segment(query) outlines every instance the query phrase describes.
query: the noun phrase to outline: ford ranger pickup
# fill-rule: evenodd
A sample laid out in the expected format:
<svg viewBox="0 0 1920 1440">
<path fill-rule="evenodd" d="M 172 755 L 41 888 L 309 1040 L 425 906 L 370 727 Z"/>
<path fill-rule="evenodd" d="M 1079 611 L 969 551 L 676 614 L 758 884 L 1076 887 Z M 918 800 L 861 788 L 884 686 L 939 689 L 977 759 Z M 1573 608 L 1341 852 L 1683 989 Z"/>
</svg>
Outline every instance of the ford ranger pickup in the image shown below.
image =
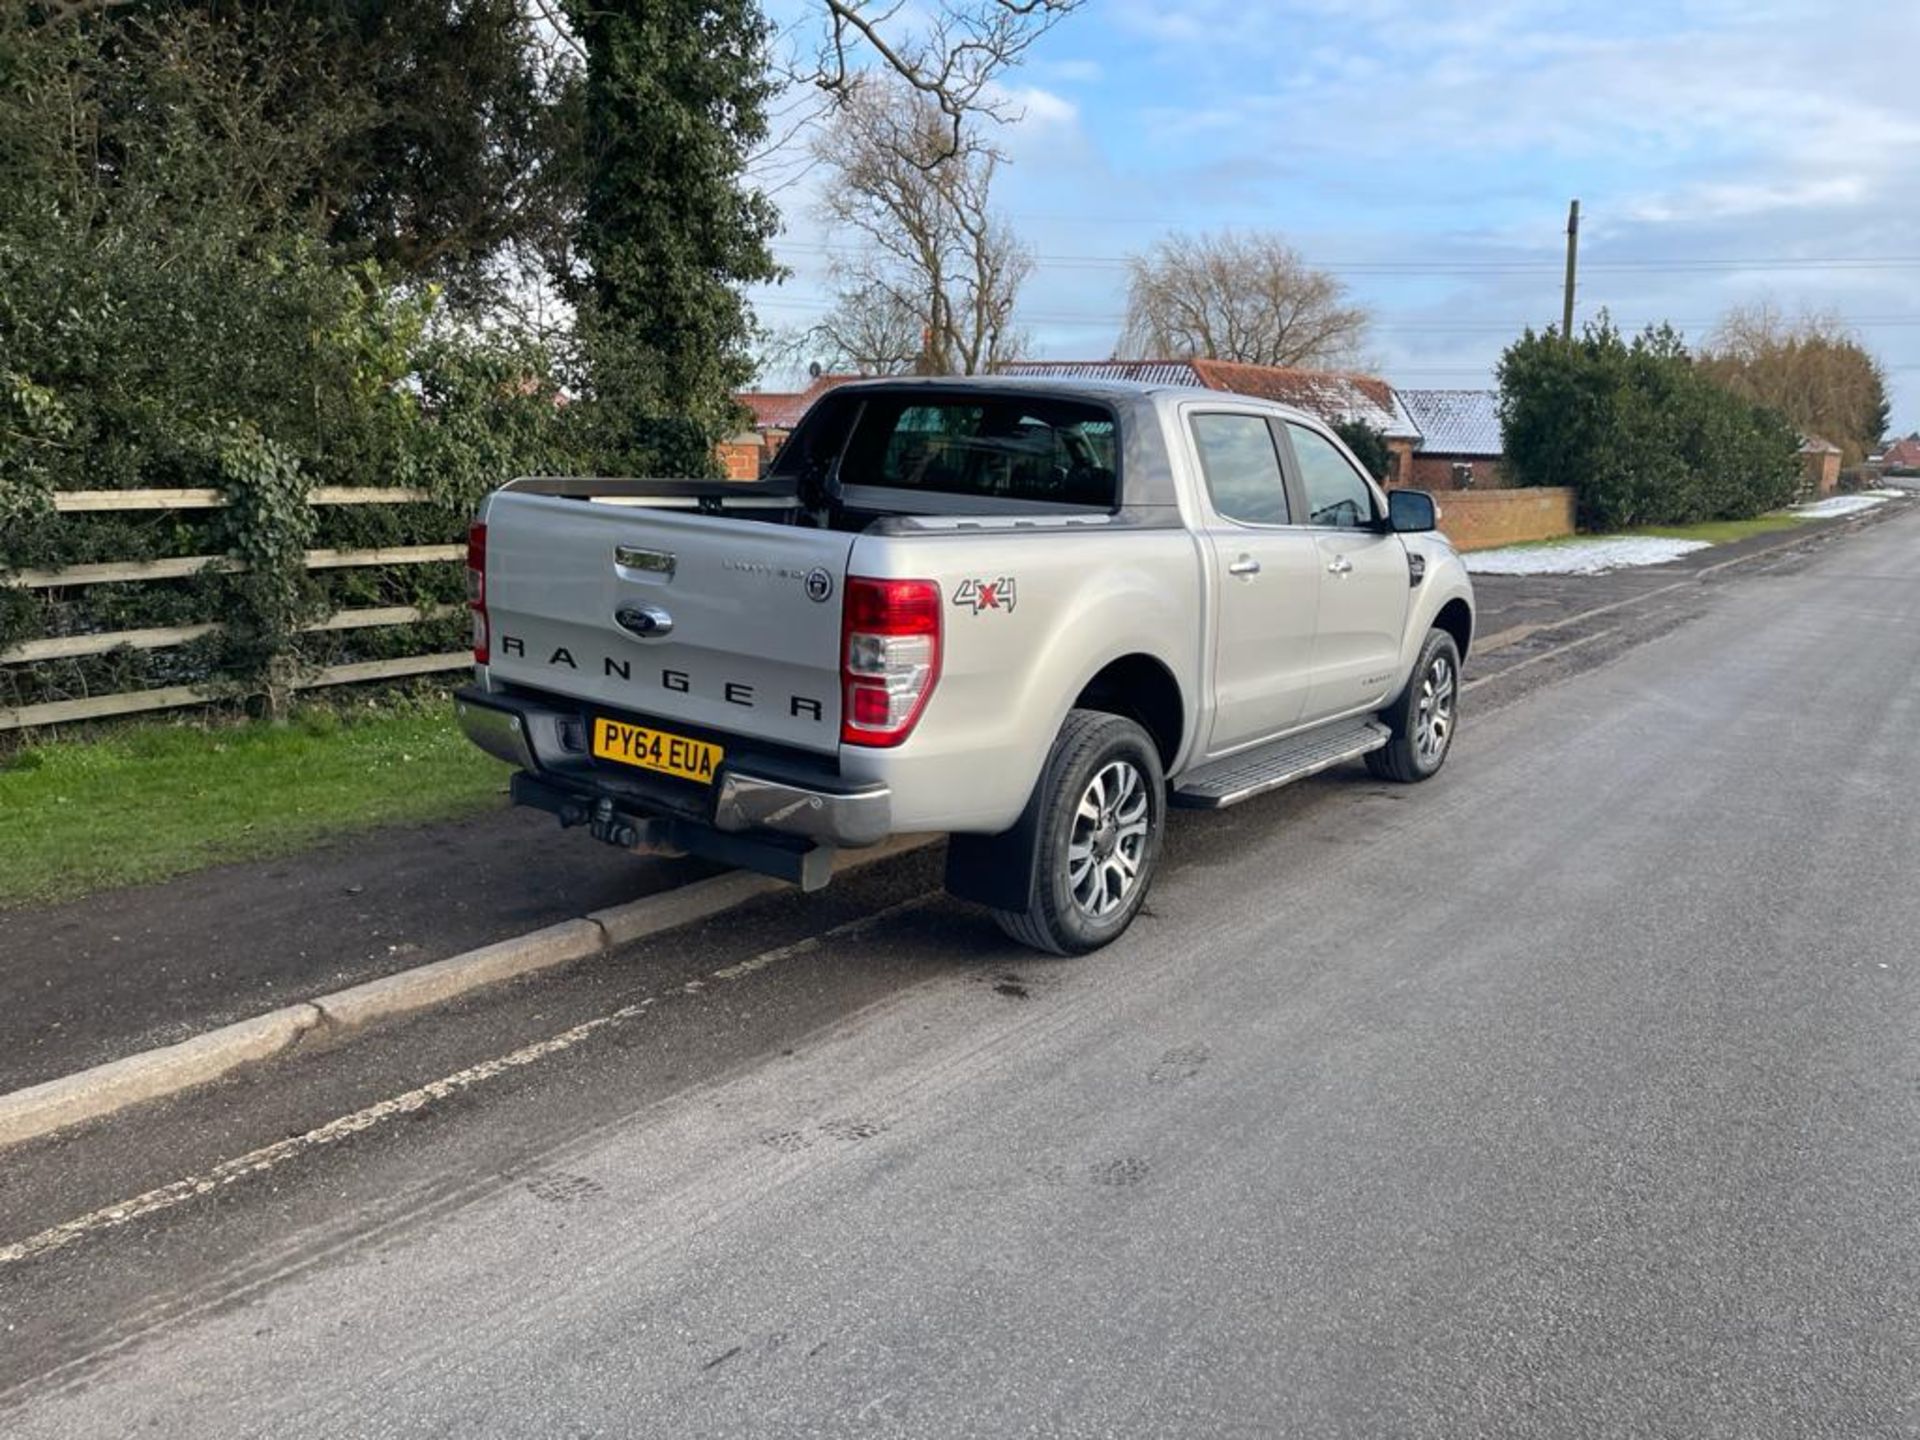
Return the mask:
<svg viewBox="0 0 1920 1440">
<path fill-rule="evenodd" d="M 1456 735 L 1461 665 L 1474 635 L 1473 588 L 1425 493 L 1381 490 L 1321 420 L 1273 403 L 1184 387 L 993 377 L 877 380 L 844 385 L 819 399 L 759 482 L 525 478 L 492 493 L 472 526 L 468 554 L 475 676 L 455 697 L 461 725 L 478 746 L 516 766 L 511 795 L 621 848 L 695 854 L 817 888 L 828 881 L 835 851 L 914 832 L 947 832 L 946 887 L 986 906 L 1017 941 L 1054 953 L 1086 953 L 1117 938 L 1138 911 L 1159 861 L 1168 806 L 1225 807 L 1350 759 L 1395 782 L 1422 782 L 1441 769 Z"/>
</svg>

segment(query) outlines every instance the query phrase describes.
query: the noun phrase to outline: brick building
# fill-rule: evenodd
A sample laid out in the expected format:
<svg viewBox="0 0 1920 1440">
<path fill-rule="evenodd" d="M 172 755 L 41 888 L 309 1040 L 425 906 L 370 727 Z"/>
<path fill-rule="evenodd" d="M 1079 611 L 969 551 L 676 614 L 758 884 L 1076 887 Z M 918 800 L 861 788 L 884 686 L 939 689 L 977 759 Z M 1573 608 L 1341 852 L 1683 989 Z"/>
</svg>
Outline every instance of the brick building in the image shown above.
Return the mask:
<svg viewBox="0 0 1920 1440">
<path fill-rule="evenodd" d="M 1920 470 L 1920 432 L 1916 432 L 1893 443 L 1878 458 L 1877 463 L 1883 470 L 1911 472 Z"/>
<path fill-rule="evenodd" d="M 1839 447 L 1816 435 L 1802 436 L 1797 452 L 1803 468 L 1803 489 L 1815 496 L 1830 495 L 1837 489 L 1843 453 Z"/>
<path fill-rule="evenodd" d="M 752 427 L 723 440 L 716 449 L 726 479 L 749 480 L 758 479 L 805 412 L 820 395 L 837 386 L 862 377 L 851 375 L 823 375 L 814 377 L 804 390 L 792 392 L 738 391 L 734 398 L 752 414 Z"/>
<path fill-rule="evenodd" d="M 1416 488 L 1432 490 L 1505 488 L 1509 483 L 1505 462 L 1496 391 L 1467 389 L 1401 389 L 1396 393 L 1421 434 L 1413 453 L 1410 484 Z"/>
</svg>

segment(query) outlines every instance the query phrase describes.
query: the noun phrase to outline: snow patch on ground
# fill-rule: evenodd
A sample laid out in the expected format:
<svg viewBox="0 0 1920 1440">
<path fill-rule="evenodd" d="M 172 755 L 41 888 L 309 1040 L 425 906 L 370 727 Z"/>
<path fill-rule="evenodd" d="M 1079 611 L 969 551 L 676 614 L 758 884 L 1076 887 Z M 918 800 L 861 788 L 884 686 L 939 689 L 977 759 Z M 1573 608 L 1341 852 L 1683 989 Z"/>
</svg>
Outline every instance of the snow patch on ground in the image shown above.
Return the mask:
<svg viewBox="0 0 1920 1440">
<path fill-rule="evenodd" d="M 1470 573 L 1499 575 L 1600 574 L 1615 570 L 1668 563 L 1696 550 L 1708 548 L 1707 542 L 1650 537 L 1593 537 L 1552 544 L 1507 547 L 1467 553 L 1462 557 Z"/>
<path fill-rule="evenodd" d="M 1875 507 L 1896 496 L 1885 492 L 1864 492 L 1856 494 L 1835 496 L 1819 501 L 1792 507 L 1793 513 L 1801 518 L 1814 519 L 1832 518 L 1855 513 Z"/>
</svg>

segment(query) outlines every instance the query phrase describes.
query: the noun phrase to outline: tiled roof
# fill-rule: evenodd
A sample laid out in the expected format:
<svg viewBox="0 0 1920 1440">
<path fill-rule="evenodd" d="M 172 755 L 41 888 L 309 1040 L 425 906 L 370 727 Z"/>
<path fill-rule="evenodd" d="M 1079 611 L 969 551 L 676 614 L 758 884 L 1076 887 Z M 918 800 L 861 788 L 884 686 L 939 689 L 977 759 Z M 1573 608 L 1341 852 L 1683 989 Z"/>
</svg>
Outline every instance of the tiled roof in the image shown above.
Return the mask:
<svg viewBox="0 0 1920 1440">
<path fill-rule="evenodd" d="M 1010 362 L 1000 366 L 1001 373 L 1018 375 L 1061 378 L 1091 378 L 1128 380 L 1147 384 L 1199 386 L 1204 384 L 1193 365 L 1185 361 L 1054 361 L 1030 360 Z"/>
<path fill-rule="evenodd" d="M 755 424 L 761 429 L 792 430 L 817 398 L 828 390 L 862 377 L 855 375 L 828 375 L 815 376 L 806 389 L 796 392 L 737 392 L 733 398 L 752 412 Z"/>
<path fill-rule="evenodd" d="M 1920 434 L 1915 434 L 1898 441 L 1889 446 L 1882 457 L 1882 462 L 1890 466 L 1912 467 L 1920 464 Z"/>
<path fill-rule="evenodd" d="M 1276 401 L 1334 423 L 1360 418 L 1393 438 L 1413 440 L 1420 433 L 1385 381 L 1372 377 L 1333 372 L 1282 368 L 1195 358 L 1190 360 L 1023 361 L 1002 366 L 1005 373 L 1072 378 L 1109 378 L 1168 385 L 1191 385 Z"/>
<path fill-rule="evenodd" d="M 1294 369 L 1197 359 L 1189 363 L 1209 388 L 1269 399 L 1312 414 L 1329 423 L 1360 419 L 1391 438 L 1416 440 L 1420 431 L 1397 401 L 1393 387 L 1378 378 L 1341 372 Z"/>
<path fill-rule="evenodd" d="M 1420 452 L 1432 455 L 1497 458 L 1503 454 L 1497 392 L 1490 390 L 1433 390 L 1401 389 L 1398 394 L 1421 434 Z"/>
</svg>

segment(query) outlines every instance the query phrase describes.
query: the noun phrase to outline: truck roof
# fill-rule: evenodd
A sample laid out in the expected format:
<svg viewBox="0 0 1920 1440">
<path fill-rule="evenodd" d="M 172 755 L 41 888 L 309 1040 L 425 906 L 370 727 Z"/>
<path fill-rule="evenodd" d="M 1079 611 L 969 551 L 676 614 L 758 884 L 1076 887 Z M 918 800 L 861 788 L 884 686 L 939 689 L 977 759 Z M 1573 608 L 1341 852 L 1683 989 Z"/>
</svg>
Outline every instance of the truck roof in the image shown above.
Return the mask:
<svg viewBox="0 0 1920 1440">
<path fill-rule="evenodd" d="M 775 465 L 778 469 L 795 450 L 802 430 L 864 395 L 893 394 L 922 390 L 948 395 L 972 391 L 987 395 L 1032 394 L 1105 406 L 1122 417 L 1119 473 L 1119 508 L 1142 516 L 1156 511 L 1169 524 L 1178 514 L 1177 481 L 1165 437 L 1173 403 L 1188 400 L 1245 409 L 1318 427 L 1325 422 L 1299 409 L 1259 397 L 1201 387 L 1103 377 L 1083 377 L 986 375 L 960 376 L 879 376 L 838 385 L 815 401 Z"/>
<path fill-rule="evenodd" d="M 1179 398 L 1202 398 L 1239 404 L 1315 423 L 1323 423 L 1310 414 L 1292 406 L 1255 396 L 1197 386 L 1094 376 L 990 375 L 873 376 L 837 385 L 832 393 L 841 394 L 879 389 L 928 388 L 946 391 L 975 389 L 992 393 L 1042 392 L 1050 395 L 1107 402 L 1123 397 L 1138 399 L 1163 395 Z"/>
</svg>

